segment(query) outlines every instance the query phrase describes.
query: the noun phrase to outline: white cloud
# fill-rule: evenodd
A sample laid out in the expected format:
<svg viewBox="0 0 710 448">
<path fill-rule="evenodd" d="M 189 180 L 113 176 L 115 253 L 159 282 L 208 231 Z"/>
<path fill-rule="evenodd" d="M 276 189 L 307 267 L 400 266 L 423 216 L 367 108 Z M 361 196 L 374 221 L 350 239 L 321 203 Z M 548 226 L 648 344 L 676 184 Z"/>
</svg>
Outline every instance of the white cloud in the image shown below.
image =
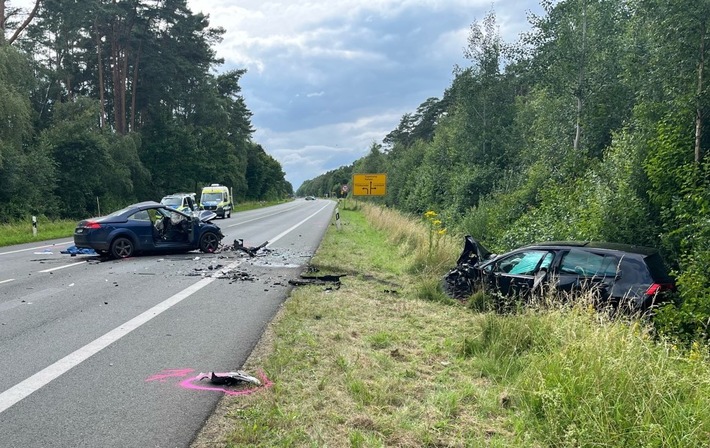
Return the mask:
<svg viewBox="0 0 710 448">
<path fill-rule="evenodd" d="M 218 70 L 246 68 L 248 72 L 239 80 L 247 106 L 253 113 L 254 140 L 281 163 L 289 181 L 297 188 L 305 180 L 353 162 L 368 153 L 371 142 L 379 142 L 396 127 L 404 113 L 411 112 L 429 97 L 440 97 L 452 81 L 452 70 L 455 65 L 468 65 L 463 54 L 471 22 L 480 21 L 491 8 L 495 11 L 504 41 L 513 42 L 527 27 L 528 10 L 541 11 L 536 0 L 308 0 L 271 1 L 260 0 L 187 0 L 191 11 L 209 14 L 211 25 L 226 29 L 223 41 L 216 48 L 218 57 L 224 58 L 226 64 Z M 33 0 L 10 0 L 13 6 L 32 6 Z"/>
<path fill-rule="evenodd" d="M 385 112 L 378 115 L 361 117 L 349 122 L 344 122 L 285 132 L 264 128 L 258 129 L 254 138 L 275 158 L 281 163 L 289 181 L 297 188 L 302 182 L 339 167 L 349 165 L 367 153 L 372 143 L 378 142 L 398 124 L 401 117 L 406 110 Z"/>
<path fill-rule="evenodd" d="M 241 82 L 247 105 L 253 113 L 252 121 L 256 129 L 254 139 L 282 164 L 288 179 L 296 189 L 304 181 L 341 166 L 348 165 L 368 153 L 372 142 L 379 142 L 396 127 L 404 113 L 411 112 L 430 96 L 440 97 L 451 82 L 454 65 L 468 65 L 463 54 L 471 22 L 482 19 L 491 8 L 495 11 L 504 40 L 512 42 L 527 25 L 527 9 L 537 7 L 533 0 L 503 0 L 492 4 L 490 0 L 381 0 L 241 1 L 237 7 L 232 0 L 188 0 L 192 10 L 209 13 L 212 25 L 227 29 L 223 43 L 217 48 L 218 56 L 225 58 L 225 68 L 248 68 Z"/>
</svg>

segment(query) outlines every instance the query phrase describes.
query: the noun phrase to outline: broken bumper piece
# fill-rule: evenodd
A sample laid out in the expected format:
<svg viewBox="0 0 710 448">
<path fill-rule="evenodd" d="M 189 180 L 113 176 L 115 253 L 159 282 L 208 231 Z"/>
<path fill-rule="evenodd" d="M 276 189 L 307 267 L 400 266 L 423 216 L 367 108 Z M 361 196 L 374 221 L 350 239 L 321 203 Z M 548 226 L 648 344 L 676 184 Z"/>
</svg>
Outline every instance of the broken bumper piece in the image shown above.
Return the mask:
<svg viewBox="0 0 710 448">
<path fill-rule="evenodd" d="M 243 371 L 239 370 L 240 371 L 234 371 L 219 373 L 213 372 L 205 373 L 201 373 L 195 378 L 198 380 L 208 379 L 212 384 L 221 385 L 236 385 L 244 383 L 250 383 L 258 386 L 262 385 L 261 381 L 255 377 L 252 376 Z"/>
</svg>

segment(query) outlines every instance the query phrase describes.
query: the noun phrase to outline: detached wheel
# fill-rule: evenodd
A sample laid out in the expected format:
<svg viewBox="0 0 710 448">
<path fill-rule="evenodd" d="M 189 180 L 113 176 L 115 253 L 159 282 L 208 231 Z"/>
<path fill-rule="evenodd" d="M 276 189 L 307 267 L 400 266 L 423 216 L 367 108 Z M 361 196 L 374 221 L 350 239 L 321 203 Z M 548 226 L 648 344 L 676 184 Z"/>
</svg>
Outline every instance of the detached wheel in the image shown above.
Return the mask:
<svg viewBox="0 0 710 448">
<path fill-rule="evenodd" d="M 219 245 L 219 239 L 216 234 L 211 232 L 206 232 L 208 233 L 203 234 L 200 239 L 199 246 L 200 251 L 204 253 L 214 253 L 217 249 Z"/>
<path fill-rule="evenodd" d="M 129 238 L 123 237 L 118 237 L 113 241 L 111 245 L 110 250 L 111 255 L 115 258 L 127 258 L 133 255 L 134 251 L 134 246 L 133 242 Z"/>
</svg>

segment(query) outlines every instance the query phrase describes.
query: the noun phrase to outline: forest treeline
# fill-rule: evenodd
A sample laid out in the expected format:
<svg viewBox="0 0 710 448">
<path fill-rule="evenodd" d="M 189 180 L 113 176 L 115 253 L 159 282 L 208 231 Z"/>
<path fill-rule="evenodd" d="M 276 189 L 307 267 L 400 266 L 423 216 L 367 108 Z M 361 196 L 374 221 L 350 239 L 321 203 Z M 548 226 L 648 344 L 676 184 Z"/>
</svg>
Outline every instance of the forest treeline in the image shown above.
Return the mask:
<svg viewBox="0 0 710 448">
<path fill-rule="evenodd" d="M 88 0 L 84 1 L 42 0 L 28 16 L 0 0 L 0 195 L 0 223 L 33 215 L 44 215 L 51 218 L 81 218 L 107 211 L 141 200 L 160 200 L 163 195 L 182 191 L 199 193 L 201 186 L 216 182 L 232 187 L 236 201 L 282 199 L 294 193 L 287 180 L 280 164 L 252 139 L 251 113 L 241 95 L 239 81 L 245 70 L 235 70 L 214 74 L 223 61 L 216 58 L 214 47 L 225 30 L 211 27 L 207 16 L 190 12 L 185 0 Z"/>
<path fill-rule="evenodd" d="M 405 114 L 397 127 L 380 142 L 373 142 L 366 157 L 303 183 L 296 194 L 337 196 L 355 173 L 387 173 L 387 196 L 370 199 L 415 215 L 434 210 L 449 229 L 473 236 L 495 251 L 505 251 L 524 244 L 548 240 L 598 240 L 658 247 L 676 276 L 679 292 L 677 300 L 660 311 L 654 320 L 659 330 L 682 339 L 707 338 L 710 316 L 710 164 L 707 153 L 710 142 L 710 96 L 708 87 L 710 0 L 542 0 L 543 14 L 529 16 L 530 30 L 513 43 L 502 41 L 494 10 L 471 25 L 465 55 L 470 64 L 455 68 L 453 81 L 440 98 L 428 98 L 415 111 Z"/>
</svg>

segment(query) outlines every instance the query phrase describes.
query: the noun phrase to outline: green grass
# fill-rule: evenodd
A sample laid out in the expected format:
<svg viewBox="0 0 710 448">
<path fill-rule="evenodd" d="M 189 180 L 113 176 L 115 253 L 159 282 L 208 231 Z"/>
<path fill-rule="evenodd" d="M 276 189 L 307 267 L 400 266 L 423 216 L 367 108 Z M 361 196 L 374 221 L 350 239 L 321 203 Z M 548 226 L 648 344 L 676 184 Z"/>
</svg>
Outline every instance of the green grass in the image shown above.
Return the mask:
<svg viewBox="0 0 710 448">
<path fill-rule="evenodd" d="M 341 230 L 332 225 L 311 264 L 322 273 L 345 273 L 340 290 L 311 286 L 296 288 L 244 367 L 248 370 L 263 370 L 275 385 L 246 397 L 226 397 L 193 447 L 444 447 L 589 447 L 707 447 L 710 443 L 710 372 L 706 350 L 696 345 L 689 352 L 655 340 L 644 322 L 611 320 L 590 311 L 585 306 L 530 309 L 504 315 L 489 312 L 485 295 L 477 294 L 473 305 L 445 299 L 436 285 L 447 255 L 429 250 L 426 223 L 375 208 L 341 206 Z M 455 261 L 461 248 L 454 245 L 450 257 Z"/>
<path fill-rule="evenodd" d="M 0 247 L 17 244 L 43 241 L 58 238 L 71 237 L 78 221 L 74 220 L 67 220 L 51 221 L 40 216 L 37 221 L 37 235 L 33 235 L 33 227 L 30 219 L 11 223 L 0 224 Z"/>
</svg>

